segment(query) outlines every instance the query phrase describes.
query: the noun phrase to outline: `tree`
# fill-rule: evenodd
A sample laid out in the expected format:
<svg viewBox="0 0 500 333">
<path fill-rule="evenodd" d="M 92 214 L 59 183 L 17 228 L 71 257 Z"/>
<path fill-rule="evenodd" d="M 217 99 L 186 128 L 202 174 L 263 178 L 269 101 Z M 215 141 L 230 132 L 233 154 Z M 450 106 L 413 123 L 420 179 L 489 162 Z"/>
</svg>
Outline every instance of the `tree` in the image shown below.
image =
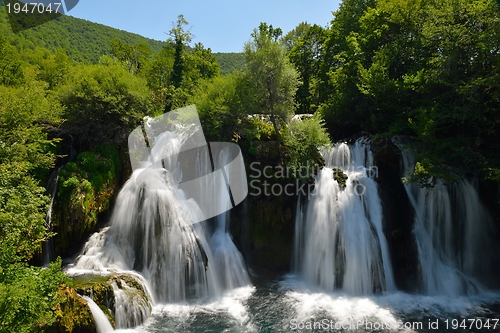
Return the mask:
<svg viewBox="0 0 500 333">
<path fill-rule="evenodd" d="M 368 10 L 360 20 L 362 29 L 359 38 L 360 47 L 371 61 L 367 61 L 360 66 L 358 86 L 362 94 L 372 100 L 371 117 L 371 127 L 379 132 L 408 133 L 414 136 L 418 145 L 419 173 L 414 179 L 437 176 L 451 180 L 456 179 L 465 170 L 482 173 L 498 164 L 493 142 L 498 140 L 499 77 L 500 50 L 498 46 L 500 35 L 500 20 L 495 4 L 488 0 L 464 1 L 423 1 L 385 0 Z"/>
<path fill-rule="evenodd" d="M 166 100 L 166 92 L 171 84 L 170 85 L 173 69 L 175 51 L 172 43 L 167 42 L 167 45 L 161 51 L 156 54 L 153 59 L 146 75 L 147 80 L 147 84 L 153 94 L 153 103 L 155 111 L 164 112 L 167 101 Z"/>
<path fill-rule="evenodd" d="M 215 77 L 220 74 L 220 67 L 217 61 L 210 48 L 205 49 L 202 43 L 196 43 L 192 52 L 188 53 L 187 62 L 187 68 L 188 72 L 186 75 L 191 82 L 196 82 L 201 79 L 210 79 Z"/>
<path fill-rule="evenodd" d="M 74 135 L 77 143 L 87 148 L 95 144 L 112 141 L 116 143 L 123 142 L 131 130 L 137 126 L 145 115 L 152 115 L 151 94 L 144 79 L 133 75 L 121 66 L 117 65 L 100 65 L 81 65 L 74 69 L 70 76 L 69 83 L 58 89 L 59 98 L 65 107 L 65 116 L 67 120 L 63 126 L 64 130 Z"/>
<path fill-rule="evenodd" d="M 279 132 L 278 119 L 286 121 L 293 112 L 295 107 L 294 98 L 295 93 L 299 84 L 297 73 L 291 64 L 287 56 L 283 42 L 279 40 L 281 33 L 281 29 L 269 26 L 265 23 L 261 23 L 258 29 L 254 29 L 252 35 L 252 40 L 245 44 L 244 49 L 246 67 L 243 74 L 244 80 L 247 85 L 249 102 L 248 109 L 250 113 L 262 113 L 269 114 L 277 137 L 281 141 L 281 136 Z"/>
<path fill-rule="evenodd" d="M 118 39 L 114 39 L 110 41 L 112 53 L 118 60 L 126 64 L 127 68 L 130 73 L 135 74 L 144 69 L 148 66 L 150 59 L 152 53 L 149 47 L 146 43 L 142 42 L 133 44 L 129 44 L 125 43 Z"/>
<path fill-rule="evenodd" d="M 11 45 L 11 39 L 3 35 L 0 35 L 0 84 L 5 85 L 17 85 L 23 82 L 23 74 L 21 68 L 21 62 L 18 57 L 18 53 L 15 48 L 15 47 Z"/>
<path fill-rule="evenodd" d="M 310 26 L 311 25 L 306 22 L 301 22 L 299 25 L 287 33 L 282 39 L 285 46 L 288 52 L 290 52 L 297 43 L 299 40 L 306 32 L 310 27 Z"/>
<path fill-rule="evenodd" d="M 184 66 L 184 57 L 186 50 L 186 46 L 191 42 L 193 35 L 189 31 L 185 31 L 184 26 L 188 26 L 188 23 L 182 14 L 177 17 L 177 21 L 174 23 L 172 28 L 168 33 L 172 38 L 174 43 L 175 53 L 174 63 L 172 75 L 172 83 L 175 88 L 179 88 L 181 84 L 183 78 Z"/>
<path fill-rule="evenodd" d="M 33 61 L 37 66 L 39 71 L 37 77 L 39 79 L 48 83 L 48 89 L 53 90 L 57 86 L 63 83 L 70 66 L 70 59 L 64 50 L 60 49 L 54 52 L 53 53 L 46 49 L 37 48 L 34 53 L 33 57 Z"/>
<path fill-rule="evenodd" d="M 231 141 L 236 131 L 236 127 L 242 112 L 237 92 L 239 80 L 242 78 L 236 73 L 223 76 L 219 76 L 209 80 L 202 80 L 190 100 L 190 102 L 196 105 L 203 128 L 204 133 L 208 141 Z"/>
<path fill-rule="evenodd" d="M 44 224 L 49 200 L 41 183 L 54 164 L 55 156 L 52 152 L 57 140 L 48 138 L 47 129 L 58 127 L 62 110 L 61 106 L 53 96 L 46 92 L 47 83 L 36 80 L 37 72 L 29 66 L 24 69 L 22 84 L 11 86 L 0 85 L 0 163 L 0 331 L 8 333 L 24 333 L 40 331 L 42 326 L 51 324 L 55 319 L 52 309 L 58 301 L 57 294 L 60 284 L 66 282 L 66 275 L 60 271 L 61 264 L 60 260 L 47 269 L 28 266 L 27 261 L 40 251 L 42 242 L 50 237 Z M 14 53 L 10 55 L 14 59 L 19 55 Z"/>
<path fill-rule="evenodd" d="M 319 108 L 333 136 L 339 138 L 351 135 L 364 128 L 366 131 L 370 120 L 367 116 L 371 103 L 358 89 L 359 67 L 367 58 L 360 46 L 358 37 L 361 29 L 360 19 L 368 8 L 372 7 L 375 2 L 374 0 L 345 0 L 334 14 L 334 18 L 331 22 L 330 28 L 326 32 L 326 38 L 322 51 L 319 74 Z"/>
<path fill-rule="evenodd" d="M 289 56 L 290 60 L 294 65 L 298 72 L 299 76 L 301 82 L 297 90 L 295 98 L 298 106 L 298 112 L 303 113 L 313 113 L 318 105 L 317 81 L 319 81 L 319 71 L 320 61 L 322 54 L 322 48 L 325 38 L 325 34 L 324 29 L 316 24 L 312 26 L 306 23 L 302 23 L 295 29 L 298 30 L 294 33 L 295 39 L 289 38 L 294 41 L 289 43 Z"/>
<path fill-rule="evenodd" d="M 285 140 L 286 154 L 289 160 L 287 164 L 297 168 L 306 166 L 309 170 L 308 175 L 314 174 L 314 170 L 321 166 L 324 163 L 318 149 L 320 147 L 325 147 L 331 144 L 331 141 L 324 125 L 324 122 L 318 112 L 310 118 L 302 120 L 292 120 L 287 129 L 285 136 Z"/>
</svg>

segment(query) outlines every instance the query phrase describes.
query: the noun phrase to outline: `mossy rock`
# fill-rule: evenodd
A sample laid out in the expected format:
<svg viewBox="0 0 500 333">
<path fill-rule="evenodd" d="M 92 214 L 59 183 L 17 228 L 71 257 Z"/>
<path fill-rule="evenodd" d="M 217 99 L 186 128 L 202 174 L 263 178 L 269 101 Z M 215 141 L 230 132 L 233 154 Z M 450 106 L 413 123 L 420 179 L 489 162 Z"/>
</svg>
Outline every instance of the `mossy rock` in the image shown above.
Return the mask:
<svg viewBox="0 0 500 333">
<path fill-rule="evenodd" d="M 55 250 L 57 255 L 69 256 L 80 249 L 82 244 L 88 239 L 89 234 L 96 230 L 99 224 L 101 215 L 110 211 L 112 201 L 119 190 L 119 183 L 115 180 L 108 180 L 100 190 L 94 188 L 89 181 L 73 176 L 68 181 L 74 180 L 75 186 L 70 192 L 60 190 L 56 199 L 52 223 L 53 229 L 57 234 L 54 238 Z M 61 188 L 67 183 L 63 182 Z"/>
<path fill-rule="evenodd" d="M 51 326 L 44 329 L 45 332 L 52 333 L 95 333 L 96 331 L 95 323 L 89 308 L 87 302 L 77 294 L 76 290 L 66 285 L 62 285 L 58 293 L 60 301 L 53 309 L 57 321 Z"/>
<path fill-rule="evenodd" d="M 119 151 L 118 147 L 111 144 L 105 144 L 94 147 L 91 151 L 80 152 L 75 160 L 68 163 L 61 169 L 57 195 L 54 202 L 52 221 L 52 229 L 57 234 L 54 238 L 55 254 L 64 257 L 68 257 L 79 251 L 91 233 L 95 231 L 106 220 L 114 198 L 119 191 L 122 169 Z"/>
<path fill-rule="evenodd" d="M 332 169 L 333 179 L 337 181 L 337 182 L 341 188 L 345 188 L 348 177 L 340 168 L 334 168 Z"/>
<path fill-rule="evenodd" d="M 80 294 L 86 296 L 91 297 L 94 301 L 101 309 L 106 315 L 113 326 L 115 326 L 114 319 L 113 315 L 109 309 L 113 309 L 115 304 L 115 300 L 114 295 L 113 288 L 110 282 L 110 276 L 88 276 L 78 279 L 73 281 L 75 290 Z"/>
<path fill-rule="evenodd" d="M 104 276 L 96 275 L 86 275 L 73 278 L 72 283 L 73 287 L 79 294 L 91 297 L 97 305 L 101 308 L 108 318 L 113 326 L 116 327 L 114 315 L 115 311 L 115 297 L 113 285 L 114 283 L 120 289 L 125 289 L 123 283 L 127 284 L 127 295 L 131 300 L 135 297 L 139 297 L 148 308 L 150 312 L 152 309 L 151 303 L 146 290 L 136 277 L 129 274 L 121 273 Z M 143 322 L 139 320 L 134 324 L 139 325 Z M 142 318 L 144 321 L 146 318 Z"/>
<path fill-rule="evenodd" d="M 126 283 L 128 286 L 133 288 L 137 290 L 137 292 L 143 295 L 141 296 L 149 302 L 147 294 L 147 292 L 144 288 L 142 284 L 138 282 L 136 278 L 130 275 L 126 274 L 120 274 L 112 278 L 114 282 L 118 285 L 119 288 L 121 288 L 122 281 Z"/>
</svg>

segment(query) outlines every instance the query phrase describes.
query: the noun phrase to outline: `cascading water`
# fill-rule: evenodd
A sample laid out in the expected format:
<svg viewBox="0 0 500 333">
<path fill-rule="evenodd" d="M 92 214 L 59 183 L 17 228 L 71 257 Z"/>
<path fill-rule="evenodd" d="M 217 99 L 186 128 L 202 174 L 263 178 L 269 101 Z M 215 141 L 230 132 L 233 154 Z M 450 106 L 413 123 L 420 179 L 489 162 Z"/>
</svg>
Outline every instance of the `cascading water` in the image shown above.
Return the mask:
<svg viewBox="0 0 500 333">
<path fill-rule="evenodd" d="M 57 192 L 59 179 L 59 172 L 66 164 L 74 159 L 76 155 L 76 151 L 73 146 L 74 140 L 73 136 L 69 135 L 65 141 L 66 143 L 66 150 L 68 153 L 67 157 L 63 164 L 53 171 L 50 177 L 46 187 L 47 192 L 51 194 L 51 197 L 48 210 L 45 219 L 45 226 L 48 232 L 51 232 L 52 224 L 52 210 Z M 48 267 L 50 262 L 54 259 L 54 254 L 53 239 L 49 238 L 48 240 L 44 242 L 42 247 L 43 265 L 44 267 Z"/>
<path fill-rule="evenodd" d="M 216 216 L 216 228 L 210 242 L 216 264 L 219 272 L 223 272 L 221 278 L 221 282 L 225 289 L 232 289 L 250 284 L 249 277 L 241 254 L 234 244 L 228 231 L 229 217 L 229 210 L 224 213 Z M 227 195 L 220 195 L 216 197 L 217 204 L 222 206 L 222 208 L 229 207 L 231 204 Z M 219 161 L 219 165 L 227 165 L 230 161 L 230 157 L 227 151 L 221 151 L 218 157 Z M 224 188 L 226 185 L 221 178 L 219 188 Z"/>
<path fill-rule="evenodd" d="M 52 210 L 57 191 L 57 189 L 59 178 L 59 172 L 63 166 L 60 166 L 52 173 L 49 179 L 48 184 L 46 189 L 51 195 L 49 206 L 45 219 L 45 226 L 50 233 L 52 225 L 51 221 L 52 217 Z M 48 267 L 54 256 L 53 252 L 53 246 L 52 239 L 50 238 L 43 243 L 42 251 L 43 259 L 43 266 Z"/>
<path fill-rule="evenodd" d="M 494 229 L 491 219 L 480 201 L 477 190 L 469 180 L 463 179 L 452 185 L 444 185 L 440 179 L 431 180 L 433 186 L 428 188 L 422 187 L 417 183 L 403 183 L 415 213 L 413 231 L 416 242 L 420 264 L 419 269 L 421 274 L 422 292 L 429 295 L 444 295 L 452 297 L 476 294 L 482 290 L 484 286 L 494 281 L 488 279 L 496 275 L 492 271 L 495 267 L 493 254 L 498 247 L 493 239 Z M 401 148 L 403 159 L 403 177 L 407 177 L 414 168 L 415 160 L 413 153 L 408 149 L 403 149 L 403 139 L 395 138 L 396 144 Z"/>
<path fill-rule="evenodd" d="M 82 296 L 82 297 L 87 303 L 89 307 L 95 322 L 96 328 L 97 333 L 109 333 L 114 331 L 113 327 L 104 313 L 99 307 L 91 298 L 86 296 Z"/>
<path fill-rule="evenodd" d="M 369 145 L 358 140 L 351 148 L 345 143 L 336 144 L 333 148 L 321 151 L 327 165 L 316 175 L 315 188 L 308 203 L 302 206 L 300 197 L 297 206 L 295 244 L 295 269 L 305 281 L 327 291 L 339 289 L 353 295 L 370 294 L 374 292 L 390 291 L 395 289 L 388 248 L 382 225 L 382 211 L 376 183 L 372 178 L 375 174 Z M 347 177 L 344 189 L 335 178 L 341 176 L 338 167 Z"/>
<path fill-rule="evenodd" d="M 197 150 L 194 175 L 164 171 L 177 162 L 173 157 L 164 161 L 165 168 L 151 169 L 152 174 L 136 175 L 136 185 L 127 183 L 118 199 L 110 226 L 91 236 L 75 267 L 69 271 L 112 273 L 115 297 L 112 311 L 118 329 L 139 326 L 126 332 L 258 332 L 316 331 L 318 322 L 325 331 L 340 332 L 443 332 L 452 330 L 452 318 L 489 324 L 492 332 L 498 313 L 498 294 L 488 293 L 478 296 L 452 298 L 410 294 L 395 290 L 387 244 L 382 231 L 382 214 L 377 187 L 374 181 L 377 170 L 373 166 L 369 144 L 358 142 L 353 145 L 339 144 L 322 152 L 327 166 L 318 173 L 314 190 L 309 201 L 300 198 L 297 210 L 294 264 L 299 275 L 289 274 L 284 281 L 259 281 L 261 290 L 248 287 L 222 292 L 226 289 L 248 283 L 245 265 L 226 231 L 228 227 L 228 213 L 200 223 L 186 224 L 176 229 L 174 222 L 184 218 L 190 222 L 199 207 L 169 183 L 211 172 L 214 164 L 224 165 L 228 158 L 224 150 L 214 154 L 211 163 L 207 150 Z M 164 270 L 169 262 L 167 241 L 173 241 L 165 234 L 172 229 L 187 233 L 189 237 L 177 234 L 178 254 L 188 256 L 173 263 L 184 266 L 183 295 L 177 295 L 179 301 L 161 300 L 164 281 L 153 287 L 153 281 L 143 278 L 155 268 L 139 263 L 151 261 L 154 253 L 165 256 L 154 260 Z M 223 194 L 232 190 L 219 178 L 220 183 L 207 192 L 201 205 L 217 206 L 216 211 L 232 207 L 230 196 Z M 459 191 L 449 188 L 448 195 L 452 203 L 462 200 L 456 214 L 471 215 L 469 208 L 477 205 L 470 193 L 472 187 L 465 187 Z M 132 275 L 152 297 L 138 297 L 136 285 L 128 280 Z M 189 297 L 212 294 L 224 296 L 192 302 L 181 302 Z M 166 134 L 156 139 L 169 137 L 170 149 L 176 140 L 184 141 L 183 135 Z M 169 192 L 173 199 L 164 210 L 164 197 L 155 192 Z M 197 281 L 190 271 L 199 266 L 201 276 Z M 343 185 L 341 174 L 337 167 L 348 177 Z M 152 308 L 147 299 L 154 299 L 156 303 Z M 136 227 L 126 226 L 135 219 Z M 145 223 L 146 215 L 154 222 Z M 311 284 L 319 286 L 322 290 L 311 288 Z M 463 333 L 473 330 L 456 330 Z"/>
<path fill-rule="evenodd" d="M 152 295 L 151 303 L 168 303 L 209 296 L 220 296 L 224 290 L 249 285 L 250 281 L 242 258 L 227 232 L 228 213 L 218 216 L 216 229 L 212 236 L 206 222 L 196 223 L 191 222 L 203 220 L 199 206 L 193 199 L 186 198 L 184 192 L 176 186 L 183 177 L 177 155 L 190 135 L 166 131 L 155 138 L 155 144 L 151 151 L 151 163 L 144 168 L 135 170 L 118 195 L 109 227 L 92 236 L 74 265 L 67 271 L 71 274 L 105 274 L 125 272 L 129 274 L 139 273 L 145 290 Z M 136 306 L 126 304 L 127 286 L 119 288 L 115 285 L 115 312 L 117 327 L 122 328 L 132 327 L 142 322 L 145 316 L 149 315 L 148 304 L 139 298 L 132 299 Z M 206 175 L 212 168 L 206 149 L 200 149 L 195 152 L 197 156 L 195 176 Z M 232 204 L 228 200 L 226 183 L 222 182 L 216 193 L 227 193 L 218 197 L 207 194 L 206 196 L 210 203 L 230 208 Z M 228 155 L 222 149 L 218 158 L 225 161 Z M 165 149 L 170 150 L 166 155 Z"/>
</svg>

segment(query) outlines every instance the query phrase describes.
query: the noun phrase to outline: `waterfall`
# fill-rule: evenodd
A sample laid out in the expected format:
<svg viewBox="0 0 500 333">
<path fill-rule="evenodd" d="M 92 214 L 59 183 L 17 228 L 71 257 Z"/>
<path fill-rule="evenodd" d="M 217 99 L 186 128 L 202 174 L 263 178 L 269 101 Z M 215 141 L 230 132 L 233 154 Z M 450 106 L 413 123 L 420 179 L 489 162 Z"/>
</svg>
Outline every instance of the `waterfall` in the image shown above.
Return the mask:
<svg viewBox="0 0 500 333">
<path fill-rule="evenodd" d="M 69 135 L 66 143 L 66 150 L 68 153 L 67 157 L 61 166 L 52 172 L 46 187 L 46 191 L 51 195 L 49 206 L 45 219 L 45 226 L 48 232 L 52 231 L 51 230 L 52 222 L 52 210 L 57 191 L 59 179 L 59 172 L 66 164 L 74 159 L 76 155 L 76 151 L 73 146 L 74 140 L 73 136 Z M 54 258 L 54 253 L 53 240 L 54 239 L 50 238 L 42 244 L 42 263 L 44 267 L 48 267 L 50 262 L 52 262 Z"/>
<path fill-rule="evenodd" d="M 486 210 L 480 201 L 477 190 L 471 181 L 463 179 L 451 185 L 445 185 L 440 179 L 433 179 L 433 187 L 425 188 L 416 183 L 403 183 L 415 213 L 413 231 L 417 247 L 420 264 L 419 268 L 422 285 L 422 292 L 429 295 L 444 295 L 452 297 L 476 294 L 484 288 L 484 282 L 488 283 L 488 277 L 494 276 L 492 271 L 495 264 L 493 255 L 498 247 L 493 237 L 494 229 L 492 221 Z M 402 139 L 396 137 L 395 142 L 401 148 L 403 165 L 403 177 L 407 177 L 414 168 L 415 164 L 415 157 L 409 149 L 404 149 Z"/>
<path fill-rule="evenodd" d="M 111 324 L 108 319 L 104 313 L 96 303 L 89 297 L 85 296 L 81 296 L 87 303 L 93 316 L 96 327 L 97 333 L 106 333 L 113 332 L 114 330 Z"/>
<path fill-rule="evenodd" d="M 44 227 L 45 226 L 49 233 L 51 228 L 52 210 L 53 206 L 55 197 L 57 192 L 57 188 L 59 179 L 59 173 L 63 165 L 54 170 L 49 179 L 46 189 L 51 195 L 49 206 L 48 210 L 46 214 Z M 53 260 L 54 254 L 52 238 L 50 238 L 42 244 L 43 265 L 44 267 L 48 267 L 51 261 Z"/>
<path fill-rule="evenodd" d="M 352 146 L 342 143 L 322 151 L 326 166 L 320 170 L 315 180 L 315 188 L 308 201 L 302 206 L 300 196 L 297 204 L 294 261 L 295 270 L 302 276 L 305 281 L 328 291 L 339 289 L 353 295 L 361 295 L 394 290 L 395 287 L 387 242 L 383 232 L 381 204 L 376 183 L 373 179 L 376 175 L 376 170 L 373 166 L 373 160 L 369 145 L 361 139 Z M 335 178 L 342 177 L 341 172 L 348 177 L 343 187 Z"/>
<path fill-rule="evenodd" d="M 152 303 L 169 303 L 220 295 L 226 290 L 251 284 L 242 257 L 227 231 L 229 222 L 227 213 L 217 216 L 215 231 L 210 227 L 210 221 L 203 221 L 200 209 L 198 204 L 223 206 L 225 210 L 231 208 L 230 190 L 223 181 L 217 186 L 206 187 L 215 193 L 203 193 L 202 199 L 208 202 L 198 202 L 188 197 L 178 184 L 185 178 L 192 179 L 198 176 L 210 174 L 213 163 L 209 157 L 207 147 L 191 150 L 187 152 L 196 158 L 191 163 L 195 170 L 180 167 L 186 161 L 178 159 L 178 154 L 189 138 L 188 134 L 165 131 L 155 138 L 155 145 L 151 150 L 151 163 L 143 168 L 135 170 L 118 195 L 110 221 L 110 226 L 91 236 L 82 253 L 68 271 L 70 275 L 87 274 L 138 273 L 143 279 L 144 289 L 151 293 Z M 114 285 L 116 303 L 120 305 L 115 310 L 117 328 L 133 327 L 151 313 L 143 306 L 144 311 L 133 312 L 133 306 L 124 301 L 127 291 L 127 285 L 120 288 Z M 216 156 L 224 163 L 232 155 L 223 149 Z M 132 299 L 132 302 L 144 303 L 142 299 Z"/>
<path fill-rule="evenodd" d="M 210 241 L 213 252 L 216 265 L 219 272 L 224 272 L 221 278 L 222 286 L 226 289 L 231 289 L 242 286 L 249 285 L 250 283 L 249 277 L 241 254 L 237 249 L 231 238 L 228 228 L 229 226 L 229 210 L 224 213 L 216 216 L 216 229 Z M 230 207 L 230 198 L 226 195 L 218 195 L 215 199 L 217 205 L 224 207 Z M 230 161 L 230 156 L 227 151 L 222 150 L 218 155 L 219 165 L 227 165 Z M 226 183 L 221 179 L 219 188 L 226 188 Z"/>
<path fill-rule="evenodd" d="M 151 314 L 151 305 L 146 295 L 139 294 L 135 289 L 128 285 L 126 281 L 118 277 L 112 284 L 115 301 L 114 308 L 114 319 L 117 327 L 122 328 L 133 328 L 143 323 Z"/>
</svg>

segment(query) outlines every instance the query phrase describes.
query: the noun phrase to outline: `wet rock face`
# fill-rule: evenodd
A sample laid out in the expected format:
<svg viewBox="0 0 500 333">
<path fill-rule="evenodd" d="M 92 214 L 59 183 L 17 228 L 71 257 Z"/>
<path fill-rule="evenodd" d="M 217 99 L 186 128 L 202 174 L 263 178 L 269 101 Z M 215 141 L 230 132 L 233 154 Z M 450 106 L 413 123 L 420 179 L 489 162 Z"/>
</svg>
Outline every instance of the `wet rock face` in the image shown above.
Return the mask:
<svg viewBox="0 0 500 333">
<path fill-rule="evenodd" d="M 85 188 L 85 183 L 80 184 L 69 193 L 62 198 L 57 197 L 54 209 L 53 224 L 53 229 L 56 234 L 54 237 L 55 252 L 57 256 L 68 257 L 79 251 L 92 232 L 94 232 L 99 225 L 106 220 L 114 199 L 119 190 L 119 185 L 117 181 L 111 181 L 99 190 L 92 188 Z"/>
<path fill-rule="evenodd" d="M 75 290 L 78 294 L 87 296 L 92 298 L 97 305 L 101 308 L 108 318 L 113 327 L 134 327 L 143 323 L 150 314 L 152 308 L 150 299 L 147 292 L 142 284 L 137 278 L 132 275 L 121 273 L 108 276 L 83 276 L 74 278 Z M 126 313 L 128 309 L 131 313 Z"/>
<path fill-rule="evenodd" d="M 389 246 L 392 262 L 394 275 L 396 284 L 399 289 L 407 291 L 415 291 L 414 289 L 418 284 L 418 261 L 415 241 L 412 236 L 413 220 L 414 213 L 401 180 L 401 153 L 398 147 L 393 144 L 390 140 L 384 139 L 373 140 L 371 146 L 374 156 L 374 163 L 377 168 L 378 175 L 375 178 L 379 187 L 379 192 L 382 202 L 384 221 L 385 221 L 384 230 Z"/>
<path fill-rule="evenodd" d="M 112 145 L 104 145 L 92 151 L 81 151 L 74 160 L 66 164 L 60 171 L 57 191 L 52 212 L 52 229 L 55 233 L 53 239 L 55 256 L 70 257 L 79 251 L 88 237 L 107 221 L 116 196 L 120 188 L 131 172 L 130 162 L 124 148 Z"/>
<path fill-rule="evenodd" d="M 108 318 L 113 327 L 119 327 L 118 323 L 115 319 L 121 320 L 121 327 L 134 327 L 143 323 L 151 313 L 151 303 L 148 295 L 142 284 L 133 275 L 125 274 L 115 274 L 117 275 L 102 276 L 90 275 L 80 276 L 73 279 L 71 287 L 65 285 L 61 286 L 59 293 L 60 303 L 53 309 L 56 317 L 56 322 L 49 327 L 45 327 L 44 331 L 48 333 L 96 333 L 96 326 L 89 307 L 87 303 L 81 296 L 87 296 L 92 298 Z M 138 309 L 131 309 L 132 313 L 125 313 L 123 308 L 132 307 L 138 307 L 138 299 L 140 304 L 145 306 L 143 310 L 134 311 Z M 117 307 L 120 307 L 121 317 L 117 315 Z M 116 292 L 121 293 L 117 300 Z"/>
<path fill-rule="evenodd" d="M 60 302 L 53 310 L 56 317 L 56 322 L 50 327 L 45 328 L 45 332 L 52 333 L 96 333 L 96 329 L 94 321 L 87 303 L 77 294 L 76 290 L 70 287 L 63 285 L 59 291 Z"/>
<path fill-rule="evenodd" d="M 293 248 L 294 226 L 294 213 L 296 197 L 278 196 L 262 196 L 254 197 L 250 196 L 232 212 L 232 220 L 231 229 L 235 243 L 239 248 L 249 268 L 256 273 L 272 273 L 279 274 L 290 271 L 290 266 Z"/>
<path fill-rule="evenodd" d="M 235 244 L 242 254 L 248 267 L 254 272 L 258 274 L 262 273 L 274 275 L 289 272 L 293 248 L 295 207 L 297 199 L 297 181 L 286 176 L 286 168 L 281 165 L 277 141 L 253 141 L 255 152 L 250 155 L 242 146 L 249 185 L 249 194 L 244 201 L 231 211 L 231 220 L 230 229 Z M 283 193 L 286 185 L 288 185 L 287 193 Z"/>
<path fill-rule="evenodd" d="M 87 296 L 93 299 L 96 304 L 100 306 L 101 309 L 105 308 L 108 309 L 107 311 L 103 310 L 110 320 L 113 325 L 113 317 L 109 310 L 114 309 L 115 305 L 115 299 L 113 289 L 111 282 L 113 277 L 87 276 L 83 276 L 75 279 L 75 289 L 78 294 L 81 295 Z"/>
</svg>

